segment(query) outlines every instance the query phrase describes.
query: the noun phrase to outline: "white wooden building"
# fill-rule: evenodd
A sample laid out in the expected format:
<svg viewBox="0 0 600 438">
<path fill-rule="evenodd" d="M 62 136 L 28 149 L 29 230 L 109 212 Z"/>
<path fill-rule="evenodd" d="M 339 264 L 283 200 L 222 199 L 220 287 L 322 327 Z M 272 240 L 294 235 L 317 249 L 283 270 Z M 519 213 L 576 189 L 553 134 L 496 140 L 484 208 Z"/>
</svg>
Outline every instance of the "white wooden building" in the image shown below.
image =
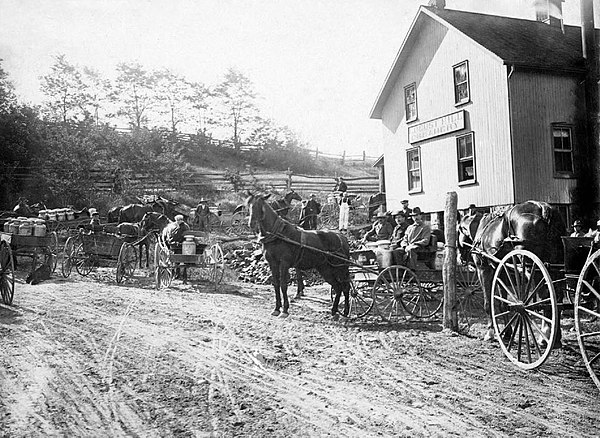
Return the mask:
<svg viewBox="0 0 600 438">
<path fill-rule="evenodd" d="M 568 219 L 577 181 L 581 146 L 586 141 L 585 108 L 582 82 L 585 75 L 581 27 L 566 26 L 551 17 L 538 17 L 540 21 L 504 17 L 446 9 L 442 0 L 435 6 L 422 6 L 415 17 L 371 111 L 371 118 L 380 119 L 384 127 L 385 183 L 388 210 L 398 208 L 402 199 L 409 199 L 411 207 L 418 206 L 427 213 L 443 212 L 447 191 L 458 192 L 459 210 L 471 204 L 489 208 L 535 199 L 558 205 Z M 553 0 L 560 6 L 561 0 Z"/>
</svg>

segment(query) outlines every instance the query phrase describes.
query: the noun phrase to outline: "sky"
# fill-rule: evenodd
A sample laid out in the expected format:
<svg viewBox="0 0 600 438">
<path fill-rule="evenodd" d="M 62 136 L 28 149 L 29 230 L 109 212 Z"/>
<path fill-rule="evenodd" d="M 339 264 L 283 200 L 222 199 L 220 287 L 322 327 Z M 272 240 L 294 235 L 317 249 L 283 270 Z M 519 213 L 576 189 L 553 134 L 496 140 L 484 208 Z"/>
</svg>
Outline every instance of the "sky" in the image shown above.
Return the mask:
<svg viewBox="0 0 600 438">
<path fill-rule="evenodd" d="M 39 77 L 48 73 L 56 55 L 63 53 L 72 64 L 92 67 L 109 77 L 113 76 L 117 63 L 135 61 L 150 69 L 167 68 L 191 80 L 210 85 L 218 83 L 227 69 L 233 67 L 241 71 L 254 83 L 264 115 L 292 128 L 311 148 L 330 153 L 360 154 L 364 150 L 370 157 L 382 154 L 382 129 L 380 121 L 368 119 L 371 108 L 420 5 L 427 5 L 426 0 L 0 0 L 0 58 L 22 102 L 36 104 L 42 101 Z M 534 19 L 533 0 L 447 0 L 447 8 Z M 577 24 L 579 20 L 579 0 L 566 0 L 563 7 L 566 24 Z M 597 15 L 600 0 L 594 0 Z"/>
</svg>

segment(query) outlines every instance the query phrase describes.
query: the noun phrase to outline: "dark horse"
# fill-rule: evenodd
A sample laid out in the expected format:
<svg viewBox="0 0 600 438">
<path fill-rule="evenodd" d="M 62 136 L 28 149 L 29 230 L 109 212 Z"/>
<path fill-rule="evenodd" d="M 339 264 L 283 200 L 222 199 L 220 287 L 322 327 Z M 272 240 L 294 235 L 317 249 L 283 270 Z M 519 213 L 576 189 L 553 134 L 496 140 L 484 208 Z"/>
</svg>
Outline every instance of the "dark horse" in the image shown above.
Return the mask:
<svg viewBox="0 0 600 438">
<path fill-rule="evenodd" d="M 368 203 L 368 219 L 371 220 L 378 208 L 382 206 L 384 211 L 386 210 L 386 197 L 385 193 L 380 192 L 376 194 L 369 196 Z"/>
<path fill-rule="evenodd" d="M 540 258 L 543 262 L 553 264 L 564 264 L 563 254 L 564 252 L 561 237 L 567 233 L 564 222 L 558 210 L 544 202 L 534 201 L 528 201 L 512 207 L 501 215 L 494 216 L 489 214 L 484 215 L 478 214 L 464 217 L 459 224 L 458 245 L 462 260 L 466 262 L 470 257 L 474 260 L 483 289 L 484 295 L 484 307 L 488 317 L 488 330 L 485 336 L 486 340 L 494 340 L 492 325 L 491 310 L 491 296 L 495 265 L 490 258 L 485 257 L 482 253 L 488 254 L 500 260 L 513 249 L 524 249 L 532 252 Z M 562 291 L 557 289 L 558 299 L 562 299 Z"/>
<path fill-rule="evenodd" d="M 121 236 L 134 237 L 141 239 L 138 244 L 139 250 L 139 267 L 143 268 L 143 260 L 142 255 L 146 254 L 146 268 L 149 268 L 149 251 L 151 235 L 142 227 L 142 222 L 136 223 L 122 222 L 115 227 L 116 234 Z"/>
<path fill-rule="evenodd" d="M 249 212 L 249 227 L 258 234 L 259 240 L 263 245 L 263 252 L 271 270 L 276 300 L 273 316 L 288 316 L 289 304 L 287 292 L 290 267 L 296 268 L 298 273 L 302 270 L 315 268 L 332 287 L 336 293 L 331 312 L 333 316 L 337 315 L 339 302 L 342 292 L 344 293 L 345 303 L 343 314 L 347 316 L 349 312 L 349 297 L 350 281 L 348 261 L 349 257 L 349 246 L 345 236 L 335 232 L 327 231 L 306 231 L 281 218 L 267 202 L 267 197 L 249 193 L 245 203 Z"/>
</svg>

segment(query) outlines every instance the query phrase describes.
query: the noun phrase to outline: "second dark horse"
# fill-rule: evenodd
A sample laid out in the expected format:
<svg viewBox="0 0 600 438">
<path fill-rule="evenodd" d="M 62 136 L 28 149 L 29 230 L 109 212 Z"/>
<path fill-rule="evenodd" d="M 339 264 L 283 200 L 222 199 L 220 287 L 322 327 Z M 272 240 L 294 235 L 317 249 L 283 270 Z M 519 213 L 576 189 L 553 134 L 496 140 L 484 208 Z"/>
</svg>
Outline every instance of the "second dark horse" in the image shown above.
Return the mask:
<svg viewBox="0 0 600 438">
<path fill-rule="evenodd" d="M 257 233 L 263 246 L 263 252 L 271 270 L 276 300 L 273 316 L 288 316 L 289 308 L 289 302 L 287 292 L 289 277 L 289 269 L 293 267 L 299 270 L 315 268 L 327 282 L 331 285 L 335 292 L 335 297 L 331 311 L 332 315 L 337 315 L 341 294 L 344 293 L 345 303 L 343 313 L 346 317 L 349 312 L 349 301 L 350 279 L 348 262 L 349 258 L 349 246 L 345 236 L 335 232 L 325 231 L 306 231 L 279 217 L 263 196 L 254 195 L 249 192 L 245 203 L 249 212 L 249 224 L 251 229 Z"/>
</svg>

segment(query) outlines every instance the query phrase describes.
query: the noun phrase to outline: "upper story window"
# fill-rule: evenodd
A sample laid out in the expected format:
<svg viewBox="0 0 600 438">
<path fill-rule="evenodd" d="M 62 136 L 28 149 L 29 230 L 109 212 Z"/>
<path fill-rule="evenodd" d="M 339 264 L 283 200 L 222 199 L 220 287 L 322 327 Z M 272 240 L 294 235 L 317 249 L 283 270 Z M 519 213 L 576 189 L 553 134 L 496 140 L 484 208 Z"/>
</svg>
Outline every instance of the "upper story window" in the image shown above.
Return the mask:
<svg viewBox="0 0 600 438">
<path fill-rule="evenodd" d="M 476 181 L 474 143 L 473 133 L 472 132 L 465 135 L 457 137 L 457 149 L 458 171 L 458 179 L 459 183 L 471 183 Z"/>
<path fill-rule="evenodd" d="M 453 67 L 455 100 L 455 104 L 460 104 L 465 103 L 470 101 L 469 78 L 468 61 L 463 61 Z"/>
<path fill-rule="evenodd" d="M 409 193 L 420 192 L 422 189 L 421 173 L 420 156 L 420 150 L 421 149 L 417 148 L 407 150 L 407 165 L 408 183 L 408 187 Z"/>
<path fill-rule="evenodd" d="M 555 176 L 573 176 L 574 172 L 573 163 L 573 154 L 572 131 L 570 127 L 566 126 L 555 126 L 552 127 L 553 144 L 554 168 Z"/>
<path fill-rule="evenodd" d="M 405 106 L 406 122 L 413 121 L 417 119 L 417 107 L 416 84 L 412 83 L 404 88 Z"/>
</svg>

